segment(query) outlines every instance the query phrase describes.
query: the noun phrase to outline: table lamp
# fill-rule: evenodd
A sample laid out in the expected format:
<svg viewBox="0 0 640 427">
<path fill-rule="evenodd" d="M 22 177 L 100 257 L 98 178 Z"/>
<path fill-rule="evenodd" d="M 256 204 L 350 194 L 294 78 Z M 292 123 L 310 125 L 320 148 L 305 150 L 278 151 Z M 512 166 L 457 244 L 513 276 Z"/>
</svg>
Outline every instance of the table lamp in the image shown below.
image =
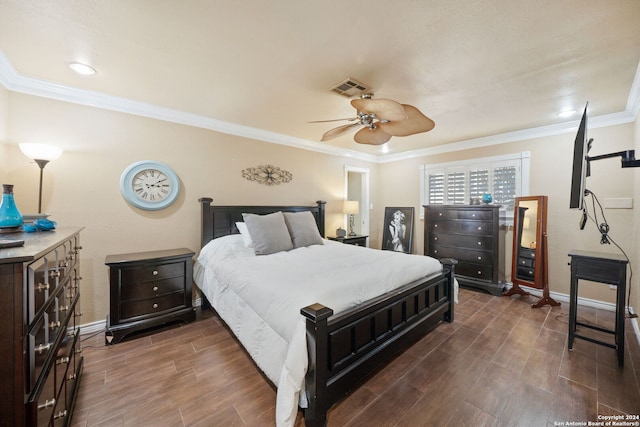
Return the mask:
<svg viewBox="0 0 640 427">
<path fill-rule="evenodd" d="M 355 219 L 354 216 L 359 213 L 359 202 L 357 201 L 345 200 L 343 206 L 343 213 L 348 214 L 349 216 L 349 236 L 356 236 L 356 233 L 354 231 L 354 223 Z"/>
</svg>

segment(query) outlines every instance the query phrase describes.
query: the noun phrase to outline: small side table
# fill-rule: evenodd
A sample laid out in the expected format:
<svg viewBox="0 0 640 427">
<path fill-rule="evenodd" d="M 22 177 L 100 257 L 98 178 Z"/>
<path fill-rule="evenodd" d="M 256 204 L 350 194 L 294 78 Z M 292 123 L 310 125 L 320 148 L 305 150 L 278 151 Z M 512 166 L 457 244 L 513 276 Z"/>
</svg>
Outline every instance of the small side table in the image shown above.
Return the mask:
<svg viewBox="0 0 640 427">
<path fill-rule="evenodd" d="M 195 310 L 192 306 L 192 276 L 194 251 L 186 248 L 113 255 L 106 256 L 105 264 L 109 267 L 110 287 L 110 309 L 105 337 L 106 344 L 116 344 L 129 334 L 175 322 L 192 322 L 195 318 Z"/>
<path fill-rule="evenodd" d="M 609 347 L 617 350 L 618 362 L 622 368 L 624 362 L 624 338 L 625 316 L 626 272 L 628 261 L 623 255 L 615 254 L 574 250 L 569 253 L 571 260 L 571 274 L 568 347 L 570 351 L 573 347 L 574 338 L 578 338 Z M 616 286 L 616 312 L 615 329 L 611 330 L 597 326 L 582 323 L 577 321 L 577 309 L 578 283 L 580 279 Z M 576 326 L 580 326 L 602 332 L 614 334 L 615 338 L 615 344 L 609 343 L 592 338 L 576 334 Z"/>
<path fill-rule="evenodd" d="M 332 237 L 326 237 L 330 240 L 337 241 L 345 244 L 349 244 L 357 246 L 367 246 L 367 240 L 368 236 L 364 235 L 357 235 L 355 236 L 336 237 L 330 236 Z"/>
</svg>

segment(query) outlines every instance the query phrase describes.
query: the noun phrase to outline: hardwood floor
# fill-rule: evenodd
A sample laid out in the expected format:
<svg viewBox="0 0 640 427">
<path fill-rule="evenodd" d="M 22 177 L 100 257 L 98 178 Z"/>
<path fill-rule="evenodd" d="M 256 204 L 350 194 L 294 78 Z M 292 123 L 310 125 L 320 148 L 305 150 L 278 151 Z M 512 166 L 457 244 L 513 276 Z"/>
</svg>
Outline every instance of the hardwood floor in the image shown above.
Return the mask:
<svg viewBox="0 0 640 427">
<path fill-rule="evenodd" d="M 618 368 L 615 350 L 578 339 L 572 352 L 567 351 L 568 305 L 530 309 L 534 297 L 497 297 L 461 289 L 454 324 L 443 324 L 372 377 L 352 394 L 331 409 L 328 415 L 328 426 L 553 426 L 572 421 L 598 421 L 598 415 L 640 415 L 640 347 L 629 320 L 626 325 L 625 367 Z M 275 391 L 217 317 L 209 312 L 193 323 L 106 347 L 103 333 L 84 341 L 85 370 L 72 422 L 76 426 L 274 426 Z M 580 307 L 577 314 L 581 320 L 612 328 L 614 317 L 612 312 Z M 297 426 L 305 426 L 299 411 Z"/>
</svg>

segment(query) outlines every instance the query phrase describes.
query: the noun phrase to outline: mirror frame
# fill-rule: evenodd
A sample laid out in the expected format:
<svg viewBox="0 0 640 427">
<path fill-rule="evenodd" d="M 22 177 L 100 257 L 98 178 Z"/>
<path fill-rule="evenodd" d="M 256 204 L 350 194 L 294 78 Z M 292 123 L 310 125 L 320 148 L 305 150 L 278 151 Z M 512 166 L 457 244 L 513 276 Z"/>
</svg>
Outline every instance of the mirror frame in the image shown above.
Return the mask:
<svg viewBox="0 0 640 427">
<path fill-rule="evenodd" d="M 547 268 L 544 247 L 546 243 L 547 203 L 547 196 L 524 196 L 515 198 L 514 211 L 514 229 L 511 277 L 514 288 L 519 285 L 542 289 L 545 287 L 547 278 Z M 517 275 L 520 258 L 521 240 L 524 214 L 520 216 L 519 212 L 521 202 L 529 202 L 532 201 L 537 201 L 536 223 L 536 229 L 535 233 L 536 239 L 534 270 L 533 280 L 527 280 Z"/>
</svg>

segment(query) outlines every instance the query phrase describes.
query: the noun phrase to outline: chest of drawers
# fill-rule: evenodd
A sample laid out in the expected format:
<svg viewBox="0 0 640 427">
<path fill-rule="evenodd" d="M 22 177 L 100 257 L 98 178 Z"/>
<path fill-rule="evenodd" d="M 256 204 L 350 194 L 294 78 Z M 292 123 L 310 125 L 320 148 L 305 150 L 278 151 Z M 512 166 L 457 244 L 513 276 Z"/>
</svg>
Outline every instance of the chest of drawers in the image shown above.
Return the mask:
<svg viewBox="0 0 640 427">
<path fill-rule="evenodd" d="M 425 219 L 424 254 L 438 259 L 445 258 L 453 258 L 459 260 L 455 270 L 457 279 L 461 286 L 471 287 L 483 290 L 495 295 L 501 295 L 503 291 L 503 285 L 498 282 L 499 264 L 499 206 L 487 205 L 425 205 Z"/>
<path fill-rule="evenodd" d="M 107 344 L 114 344 L 119 342 L 127 335 L 151 328 L 179 321 L 189 322 L 195 319 L 195 310 L 192 305 L 192 260 L 194 252 L 185 248 L 179 249 L 112 255 L 107 256 L 105 263 L 109 266 L 110 288 L 110 309 L 106 339 Z"/>
<path fill-rule="evenodd" d="M 23 247 L 0 249 L 0 367 L 2 382 L 0 389 L 0 426 L 66 426 L 70 423 L 83 365 L 79 336 L 80 296 L 80 228 L 62 228 L 52 231 L 31 233 L 11 234 L 12 239 L 17 238 L 26 241 Z"/>
</svg>

